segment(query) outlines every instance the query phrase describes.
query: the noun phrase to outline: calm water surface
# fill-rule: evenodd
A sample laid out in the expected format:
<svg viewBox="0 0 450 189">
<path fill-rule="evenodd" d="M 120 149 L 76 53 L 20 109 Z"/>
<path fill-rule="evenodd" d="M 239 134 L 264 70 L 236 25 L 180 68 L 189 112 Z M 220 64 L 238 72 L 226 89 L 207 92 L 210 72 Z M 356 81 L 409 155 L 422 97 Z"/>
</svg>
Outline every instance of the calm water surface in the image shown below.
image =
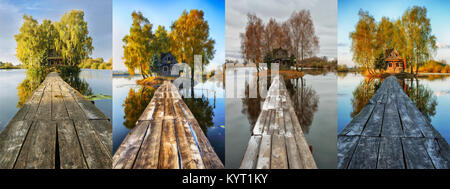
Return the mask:
<svg viewBox="0 0 450 189">
<path fill-rule="evenodd" d="M 336 143 L 337 139 L 336 134 L 337 120 L 336 75 L 334 72 L 325 72 L 321 70 L 305 70 L 305 76 L 301 79 L 293 79 L 285 82 L 293 102 L 293 104 L 307 141 L 313 151 L 314 158 L 319 168 L 336 168 L 336 156 L 337 152 Z M 256 122 L 265 98 L 227 98 L 226 105 L 226 123 L 227 127 L 226 134 L 227 138 L 226 143 L 226 162 L 225 166 L 228 168 L 238 168 L 245 152 L 253 127 Z M 244 74 L 237 74 L 237 80 L 241 83 L 246 80 Z M 246 90 L 250 87 L 256 87 L 254 84 L 246 85 Z M 246 91 L 238 92 L 248 94 Z"/>
<path fill-rule="evenodd" d="M 17 112 L 20 108 L 23 101 L 27 99 L 27 95 L 23 95 L 26 93 L 30 95 L 32 91 L 29 88 L 19 87 L 27 78 L 26 70 L 20 69 L 16 69 L 14 70 L 0 70 L 0 85 L 2 86 L 2 90 L 0 94 L 0 131 L 4 128 L 9 121 Z M 108 97 L 112 96 L 111 75 L 111 70 L 95 70 L 83 69 L 76 80 L 70 84 L 75 88 L 79 87 L 83 90 L 79 90 L 82 94 L 96 95 L 100 94 L 106 96 L 103 98 L 94 100 L 96 106 L 107 116 L 111 119 L 112 113 L 112 99 Z"/>
<path fill-rule="evenodd" d="M 225 154 L 225 104 L 223 83 L 215 80 L 210 80 L 195 85 L 194 90 L 194 96 L 197 98 L 185 98 L 184 101 L 195 116 L 201 127 L 220 159 L 224 162 Z M 130 130 L 133 128 L 136 121 L 150 101 L 156 88 L 148 87 L 144 87 L 136 84 L 136 80 L 141 79 L 141 76 L 113 76 L 113 95 L 114 101 L 113 108 L 114 112 L 113 121 L 113 154 L 123 141 Z M 183 94 L 183 90 L 179 93 Z"/>
<path fill-rule="evenodd" d="M 422 113 L 430 120 L 432 124 L 448 142 L 450 138 L 450 76 L 446 75 L 425 75 L 427 76 L 422 76 L 417 79 L 398 79 L 403 88 Z M 346 74 L 340 73 L 338 77 L 338 133 L 351 121 L 353 116 L 357 115 L 378 88 L 382 81 L 375 79 L 367 79 L 358 73 L 348 73 Z"/>
</svg>

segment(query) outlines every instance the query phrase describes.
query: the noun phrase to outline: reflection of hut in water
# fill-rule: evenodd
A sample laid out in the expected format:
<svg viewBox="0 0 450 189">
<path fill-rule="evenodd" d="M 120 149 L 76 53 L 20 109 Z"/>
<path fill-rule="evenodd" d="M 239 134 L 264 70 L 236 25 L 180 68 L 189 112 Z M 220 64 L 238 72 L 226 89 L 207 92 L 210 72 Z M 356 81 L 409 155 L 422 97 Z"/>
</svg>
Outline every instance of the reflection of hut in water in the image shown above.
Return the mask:
<svg viewBox="0 0 450 189">
<path fill-rule="evenodd" d="M 62 65 L 63 63 L 63 58 L 57 54 L 56 50 L 51 50 L 48 57 L 47 58 L 46 66 L 53 67 L 58 65 Z"/>
<path fill-rule="evenodd" d="M 387 73 L 400 73 L 405 71 L 406 67 L 406 60 L 400 56 L 398 52 L 394 49 L 389 49 L 385 51 L 385 69 Z"/>
</svg>

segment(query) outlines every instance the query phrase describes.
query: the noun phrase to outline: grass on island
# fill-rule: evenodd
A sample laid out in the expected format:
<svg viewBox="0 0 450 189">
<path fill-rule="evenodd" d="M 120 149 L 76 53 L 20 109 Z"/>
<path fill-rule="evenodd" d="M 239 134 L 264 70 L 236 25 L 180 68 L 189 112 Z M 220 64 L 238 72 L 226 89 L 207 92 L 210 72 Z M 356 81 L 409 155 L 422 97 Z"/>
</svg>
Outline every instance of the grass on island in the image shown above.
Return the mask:
<svg viewBox="0 0 450 189">
<path fill-rule="evenodd" d="M 153 77 L 148 77 L 144 79 L 138 80 L 137 79 L 136 84 L 144 86 L 157 86 L 162 84 L 165 80 L 171 81 L 175 79 L 174 77 L 156 76 L 151 76 Z"/>
</svg>

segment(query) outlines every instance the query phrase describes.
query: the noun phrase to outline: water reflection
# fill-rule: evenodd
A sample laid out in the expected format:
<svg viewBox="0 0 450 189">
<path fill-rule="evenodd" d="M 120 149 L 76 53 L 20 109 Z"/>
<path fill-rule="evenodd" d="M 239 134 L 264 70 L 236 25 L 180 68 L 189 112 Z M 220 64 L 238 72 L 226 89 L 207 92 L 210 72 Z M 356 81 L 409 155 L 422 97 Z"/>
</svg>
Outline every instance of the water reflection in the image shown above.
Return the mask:
<svg viewBox="0 0 450 189">
<path fill-rule="evenodd" d="M 207 130 L 208 128 L 213 126 L 214 125 L 213 118 L 215 114 L 214 115 L 213 107 L 207 99 L 207 98 L 203 96 L 200 98 L 183 98 L 183 100 L 189 108 L 196 119 L 205 135 L 208 136 Z"/>
<path fill-rule="evenodd" d="M 91 87 L 90 89 L 88 82 L 87 82 L 83 79 L 80 78 L 80 71 L 78 70 L 76 71 L 63 72 L 59 73 L 59 74 L 63 80 L 67 83 L 73 88 L 85 96 L 89 96 L 93 95 L 93 92 Z"/>
<path fill-rule="evenodd" d="M 301 78 L 293 79 L 289 81 L 285 80 L 286 87 L 292 99 L 293 104 L 296 114 L 301 126 L 304 133 L 308 134 L 312 123 L 314 118 L 314 114 L 316 113 L 318 109 L 319 97 L 314 89 L 306 84 L 307 80 L 302 77 Z"/>
<path fill-rule="evenodd" d="M 25 79 L 17 86 L 18 95 L 19 99 L 17 103 L 17 108 L 21 108 L 32 93 L 36 88 L 38 88 L 45 78 L 46 73 L 38 73 L 38 74 L 31 72 L 27 72 L 26 75 Z"/>
<path fill-rule="evenodd" d="M 415 78 L 399 78 L 398 81 L 404 91 L 409 97 L 416 106 L 426 118 L 430 121 L 432 116 L 436 115 L 437 100 L 432 90 L 427 86 L 422 84 L 419 79 Z M 383 79 L 373 78 L 366 78 L 360 82 L 353 92 L 353 96 L 351 100 L 353 110 L 350 115 L 353 119 L 360 112 L 369 101 L 376 92 L 381 85 Z M 432 79 L 436 79 L 434 76 Z"/>
<path fill-rule="evenodd" d="M 336 168 L 336 111 L 337 107 L 336 90 L 336 73 L 325 70 L 317 69 L 304 69 L 304 76 L 300 78 L 287 80 L 284 81 L 288 90 L 290 96 L 298 119 L 301 125 L 308 144 L 314 147 L 313 154 L 317 164 L 320 168 Z M 241 93 L 243 98 L 227 98 L 226 112 L 227 110 L 227 135 L 226 168 L 239 168 L 254 126 L 262 109 L 265 99 L 264 87 L 258 85 L 258 80 L 264 81 L 261 83 L 267 83 L 266 87 L 269 88 L 271 79 L 264 76 L 259 77 L 255 70 L 254 72 L 248 67 L 241 68 L 237 68 L 236 75 L 229 73 L 236 79 L 231 79 L 227 78 L 227 80 L 236 84 L 245 84 L 243 88 L 235 87 L 243 91 L 235 91 L 237 97 Z"/>
<path fill-rule="evenodd" d="M 138 119 L 145 109 L 150 102 L 156 90 L 154 87 L 145 86 L 140 86 L 140 87 L 137 92 L 133 89 L 129 89 L 129 93 L 124 102 L 122 105 L 124 108 L 124 117 L 123 115 L 124 120 L 123 124 L 126 128 L 131 129 L 135 127 L 135 124 Z"/>
</svg>

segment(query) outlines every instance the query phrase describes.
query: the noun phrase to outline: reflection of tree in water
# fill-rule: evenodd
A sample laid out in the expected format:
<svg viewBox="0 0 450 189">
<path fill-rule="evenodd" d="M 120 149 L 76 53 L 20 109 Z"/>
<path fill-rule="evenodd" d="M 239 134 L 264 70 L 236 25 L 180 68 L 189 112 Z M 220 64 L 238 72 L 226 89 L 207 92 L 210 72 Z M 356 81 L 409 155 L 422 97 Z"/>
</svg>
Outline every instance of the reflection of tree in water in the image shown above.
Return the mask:
<svg viewBox="0 0 450 189">
<path fill-rule="evenodd" d="M 134 127 L 136 122 L 150 102 L 154 94 L 156 89 L 152 87 L 142 87 L 142 85 L 138 91 L 136 91 L 131 88 L 127 97 L 122 105 L 124 108 L 124 121 L 123 125 L 130 129 Z"/>
<path fill-rule="evenodd" d="M 419 79 L 399 79 L 399 82 L 406 93 L 415 105 L 424 116 L 430 121 L 432 116 L 436 115 L 436 109 L 437 101 L 436 97 L 431 89 L 419 83 Z M 381 85 L 380 80 L 376 79 L 366 79 L 361 82 L 353 92 L 353 98 L 352 100 L 353 110 L 350 117 L 354 118 L 362 110 L 376 92 Z"/>
<path fill-rule="evenodd" d="M 92 88 L 90 88 L 88 83 L 84 80 L 79 77 L 80 71 L 81 70 L 75 70 L 71 71 L 66 71 L 59 73 L 62 79 L 72 87 L 85 96 L 93 95 Z"/>
<path fill-rule="evenodd" d="M 198 122 L 201 128 L 205 135 L 207 135 L 207 129 L 208 127 L 212 127 L 214 125 L 213 121 L 214 113 L 212 105 L 210 103 L 207 98 L 205 98 L 202 94 L 202 98 L 184 98 L 183 100 L 190 110 Z"/>
<path fill-rule="evenodd" d="M 407 84 L 406 91 L 406 93 L 422 114 L 426 117 L 428 121 L 431 121 L 431 117 L 432 117 L 436 114 L 437 98 L 433 93 L 431 89 L 426 86 L 422 84 L 420 84 L 418 79 L 412 79 L 408 82 L 403 81 L 399 81 L 403 84 Z"/>
<path fill-rule="evenodd" d="M 351 101 L 352 102 L 353 110 L 351 114 L 352 119 L 353 118 L 360 113 L 360 112 L 365 106 L 369 101 L 375 93 L 378 88 L 379 88 L 381 84 L 380 80 L 371 78 L 366 78 L 366 79 L 360 82 L 360 83 L 353 92 L 353 97 Z"/>
<path fill-rule="evenodd" d="M 243 105 L 242 113 L 246 115 L 247 115 L 248 120 L 250 125 L 253 126 L 255 125 L 261 111 L 261 107 L 264 102 L 265 99 L 261 97 L 261 95 L 260 90 L 257 90 L 256 98 L 254 97 L 250 97 L 250 90 L 254 90 L 255 88 L 251 86 L 256 86 L 256 89 L 260 89 L 259 82 L 260 79 L 258 75 L 256 75 L 257 79 L 255 80 L 256 84 L 247 84 L 245 87 L 245 98 L 242 99 Z M 267 79 L 267 86 L 270 86 L 270 83 L 271 79 Z M 254 128 L 248 128 L 251 130 Z"/>
<path fill-rule="evenodd" d="M 26 77 L 17 87 L 19 99 L 17 106 L 19 108 L 23 106 L 23 105 L 30 96 L 35 89 L 39 87 L 39 86 L 43 81 L 47 72 L 37 72 L 27 71 Z"/>
<path fill-rule="evenodd" d="M 289 80 L 285 80 L 286 87 L 292 99 L 293 105 L 298 119 L 302 128 L 303 132 L 308 133 L 311 125 L 313 121 L 315 112 L 318 110 L 319 97 L 316 92 L 313 88 L 306 85 L 306 81 L 303 77 L 295 79 Z"/>
</svg>

